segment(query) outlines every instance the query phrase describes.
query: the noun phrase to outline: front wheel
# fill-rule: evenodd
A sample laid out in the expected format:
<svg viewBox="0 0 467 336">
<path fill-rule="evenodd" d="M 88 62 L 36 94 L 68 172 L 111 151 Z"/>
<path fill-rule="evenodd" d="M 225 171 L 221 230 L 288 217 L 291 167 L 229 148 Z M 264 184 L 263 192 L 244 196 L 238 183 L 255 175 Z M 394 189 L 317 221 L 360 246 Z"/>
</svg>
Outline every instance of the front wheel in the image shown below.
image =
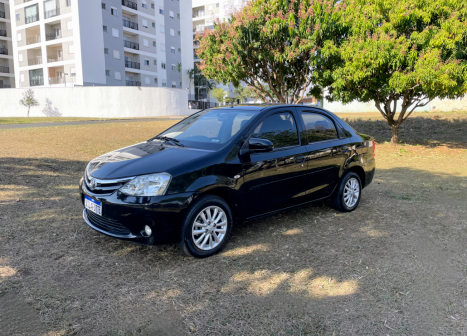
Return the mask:
<svg viewBox="0 0 467 336">
<path fill-rule="evenodd" d="M 335 210 L 342 212 L 350 212 L 356 209 L 359 203 L 361 198 L 362 186 L 360 178 L 356 173 L 352 172 L 347 172 L 343 177 L 332 199 L 332 203 Z"/>
<path fill-rule="evenodd" d="M 199 258 L 203 258 L 211 256 L 221 250 L 226 244 L 231 232 L 233 221 L 231 211 L 227 203 L 222 198 L 212 195 L 206 195 L 196 200 L 189 210 L 182 225 L 181 236 L 179 246 L 187 255 Z"/>
</svg>

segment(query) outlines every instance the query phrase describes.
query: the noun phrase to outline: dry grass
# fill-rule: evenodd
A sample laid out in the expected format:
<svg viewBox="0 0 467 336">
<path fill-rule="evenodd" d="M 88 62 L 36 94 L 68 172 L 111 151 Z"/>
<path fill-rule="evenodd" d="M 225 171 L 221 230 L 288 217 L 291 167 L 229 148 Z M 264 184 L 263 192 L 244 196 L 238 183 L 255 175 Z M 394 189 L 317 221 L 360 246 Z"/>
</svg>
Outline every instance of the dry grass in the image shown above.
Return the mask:
<svg viewBox="0 0 467 336">
<path fill-rule="evenodd" d="M 467 333 L 466 278 L 467 158 L 466 137 L 461 137 L 461 131 L 431 134 L 422 129 L 401 137 L 410 144 L 393 147 L 384 143 L 386 134 L 374 134 L 380 141 L 377 146 L 377 173 L 374 183 L 365 190 L 360 208 L 351 214 L 337 213 L 324 203 L 305 206 L 276 215 L 236 226 L 227 250 L 204 261 L 186 257 L 173 245 L 147 247 L 119 241 L 94 232 L 83 223 L 76 185 L 88 160 L 107 151 L 147 139 L 175 122 L 155 122 L 58 127 L 0 131 L 0 312 L 7 311 L 10 315 L 0 314 L 0 331 L 7 334 L 38 335 L 250 335 L 462 335 Z M 369 134 L 380 127 L 376 119 L 372 122 L 351 122 L 358 131 Z M 422 121 L 435 130 L 451 130 L 450 126 L 430 117 Z M 466 117 L 456 117 L 460 123 L 466 122 Z M 422 139 L 418 146 L 414 139 Z"/>
</svg>

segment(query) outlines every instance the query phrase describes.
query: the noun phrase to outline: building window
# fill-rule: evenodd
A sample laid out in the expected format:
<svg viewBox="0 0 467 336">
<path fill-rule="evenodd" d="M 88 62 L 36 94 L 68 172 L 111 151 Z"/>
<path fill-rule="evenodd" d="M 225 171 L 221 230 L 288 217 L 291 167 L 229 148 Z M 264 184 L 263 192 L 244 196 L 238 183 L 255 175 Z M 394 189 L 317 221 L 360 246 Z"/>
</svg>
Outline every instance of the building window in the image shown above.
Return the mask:
<svg viewBox="0 0 467 336">
<path fill-rule="evenodd" d="M 157 87 L 158 83 L 158 78 L 156 78 L 158 77 L 154 78 L 154 82 Z"/>
<path fill-rule="evenodd" d="M 74 50 L 74 44 L 69 44 L 68 46 L 68 50 L 69 54 L 73 54 L 75 53 Z"/>
<path fill-rule="evenodd" d="M 176 71 L 176 65 L 174 64 L 171 65 L 172 71 Z"/>
<path fill-rule="evenodd" d="M 148 21 L 144 19 L 143 18 L 142 23 L 143 27 L 148 28 Z"/>
<path fill-rule="evenodd" d="M 17 40 L 18 42 L 22 40 L 22 34 L 21 33 L 17 33 Z"/>
<path fill-rule="evenodd" d="M 175 32 L 174 29 L 170 29 L 170 34 L 171 36 L 175 36 Z"/>
<path fill-rule="evenodd" d="M 121 72 L 115 71 L 115 79 L 117 80 L 121 80 Z"/>
<path fill-rule="evenodd" d="M 149 85 L 150 83 L 150 78 L 149 77 L 145 77 L 145 84 Z"/>
<path fill-rule="evenodd" d="M 175 81 L 172 81 L 172 88 L 176 88 L 177 86 Z"/>
<path fill-rule="evenodd" d="M 113 7 L 111 7 L 111 15 L 116 16 L 118 16 L 118 12 L 117 8 Z"/>
<path fill-rule="evenodd" d="M 108 31 L 107 26 L 104 25 L 103 27 L 103 31 L 106 32 Z"/>
<path fill-rule="evenodd" d="M 143 39 L 143 43 L 144 47 L 149 47 L 149 41 L 147 39 Z"/>
<path fill-rule="evenodd" d="M 70 76 L 72 77 L 76 77 L 76 71 L 75 67 L 70 67 Z"/>
<path fill-rule="evenodd" d="M 102 10 L 103 8 L 105 11 L 106 7 L 106 4 L 105 3 L 101 3 Z"/>
<path fill-rule="evenodd" d="M 173 11 L 169 11 L 169 14 L 170 18 L 174 18 L 174 12 Z"/>
<path fill-rule="evenodd" d="M 178 36 L 181 36 L 181 31 L 178 31 Z"/>
<path fill-rule="evenodd" d="M 151 3 L 151 8 L 154 9 L 155 9 L 155 4 L 153 3 Z"/>
<path fill-rule="evenodd" d="M 113 57 L 116 59 L 120 59 L 120 52 L 117 50 L 113 50 Z"/>
<path fill-rule="evenodd" d="M 162 87 L 167 87 L 167 84 L 164 80 L 162 83 Z"/>
<path fill-rule="evenodd" d="M 142 0 L 142 7 L 147 9 L 147 4 L 146 0 Z"/>
<path fill-rule="evenodd" d="M 106 76 L 110 76 L 110 70 L 105 70 L 105 72 Z"/>
<path fill-rule="evenodd" d="M 165 34 L 165 26 L 163 25 L 161 25 L 160 28 L 161 33 Z"/>
<path fill-rule="evenodd" d="M 119 38 L 119 30 L 115 28 L 112 28 L 112 33 L 113 37 Z"/>
<path fill-rule="evenodd" d="M 20 13 L 16 13 L 16 21 L 20 21 Z M 24 75 L 23 76 L 24 78 Z"/>
<path fill-rule="evenodd" d="M 164 8 L 162 7 L 160 7 L 159 12 L 162 16 L 164 13 Z"/>
<path fill-rule="evenodd" d="M 23 62 L 23 54 L 21 53 L 19 53 L 18 58 L 19 58 L 19 62 Z"/>
<path fill-rule="evenodd" d="M 157 60 L 153 60 L 153 65 L 156 66 L 157 66 Z"/>
<path fill-rule="evenodd" d="M 162 69 L 166 69 L 166 63 L 161 63 L 161 67 Z"/>
<path fill-rule="evenodd" d="M 220 4 L 218 2 L 216 5 L 216 8 L 219 8 L 220 6 Z"/>
<path fill-rule="evenodd" d="M 180 19 L 180 13 L 177 13 L 177 18 Z"/>
<path fill-rule="evenodd" d="M 68 31 L 73 30 L 73 25 L 72 20 L 68 20 L 70 21 L 67 21 L 67 29 Z"/>
<path fill-rule="evenodd" d="M 171 53 L 174 54 L 175 54 L 175 47 L 171 47 Z"/>
<path fill-rule="evenodd" d="M 104 48 L 104 52 L 105 54 L 109 54 L 109 49 L 108 48 Z"/>
<path fill-rule="evenodd" d="M 166 51 L 165 48 L 165 44 L 161 44 L 161 51 L 165 52 Z"/>
<path fill-rule="evenodd" d="M 178 48 L 178 53 L 181 53 L 181 48 Z"/>
<path fill-rule="evenodd" d="M 155 22 L 152 22 L 152 27 L 155 28 L 156 27 Z"/>
<path fill-rule="evenodd" d="M 156 41 L 153 41 L 153 47 L 157 47 L 157 45 Z"/>
<path fill-rule="evenodd" d="M 144 64 L 145 66 L 149 66 L 150 64 L 150 63 L 149 59 L 144 59 Z"/>
<path fill-rule="evenodd" d="M 69 7 L 71 6 L 71 0 L 66 0 L 66 6 Z"/>
</svg>

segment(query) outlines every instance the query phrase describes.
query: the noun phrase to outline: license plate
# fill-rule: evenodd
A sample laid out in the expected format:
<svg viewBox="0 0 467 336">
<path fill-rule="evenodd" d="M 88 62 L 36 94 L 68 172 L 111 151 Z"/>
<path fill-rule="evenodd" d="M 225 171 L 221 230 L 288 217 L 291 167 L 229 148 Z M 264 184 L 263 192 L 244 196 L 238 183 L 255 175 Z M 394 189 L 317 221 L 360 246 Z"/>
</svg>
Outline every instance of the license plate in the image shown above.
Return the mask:
<svg viewBox="0 0 467 336">
<path fill-rule="evenodd" d="M 85 196 L 85 208 L 101 216 L 102 216 L 102 203 L 91 198 L 87 196 Z"/>
</svg>

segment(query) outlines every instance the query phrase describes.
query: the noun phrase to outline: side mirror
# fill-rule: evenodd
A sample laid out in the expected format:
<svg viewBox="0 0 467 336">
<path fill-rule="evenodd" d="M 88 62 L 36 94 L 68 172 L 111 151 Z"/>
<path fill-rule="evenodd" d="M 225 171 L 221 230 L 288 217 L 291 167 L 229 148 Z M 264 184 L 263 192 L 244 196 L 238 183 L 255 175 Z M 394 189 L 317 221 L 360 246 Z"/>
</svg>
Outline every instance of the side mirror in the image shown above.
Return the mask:
<svg viewBox="0 0 467 336">
<path fill-rule="evenodd" d="M 257 138 L 250 138 L 248 142 L 249 143 L 244 144 L 243 148 L 241 149 L 240 154 L 243 155 L 260 152 L 267 152 L 271 151 L 275 148 L 274 147 L 273 143 L 269 140 Z"/>
</svg>

